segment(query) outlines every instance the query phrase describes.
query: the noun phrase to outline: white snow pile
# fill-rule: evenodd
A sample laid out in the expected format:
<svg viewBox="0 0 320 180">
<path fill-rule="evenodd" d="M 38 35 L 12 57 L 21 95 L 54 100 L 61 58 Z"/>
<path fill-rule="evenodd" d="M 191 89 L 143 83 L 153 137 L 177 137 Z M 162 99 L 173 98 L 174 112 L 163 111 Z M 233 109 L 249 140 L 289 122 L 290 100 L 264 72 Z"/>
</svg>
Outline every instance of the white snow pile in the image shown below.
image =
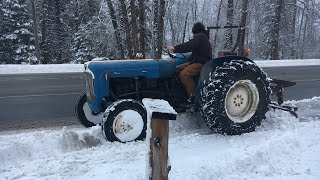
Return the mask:
<svg viewBox="0 0 320 180">
<path fill-rule="evenodd" d="M 290 101 L 285 103 L 296 105 L 299 109 L 299 120 L 285 111 L 271 110 L 267 113 L 267 118 L 256 131 L 238 136 L 227 136 L 211 133 L 201 120 L 199 114 L 179 114 L 177 121 L 170 121 L 169 155 L 172 168 L 169 175 L 170 180 L 210 180 L 214 179 L 261 180 L 278 180 L 282 179 L 299 180 L 320 180 L 320 97 L 299 101 Z M 0 137 L 0 179 L 89 179 L 140 180 L 145 178 L 146 168 L 145 164 L 148 148 L 145 141 L 133 142 L 128 143 L 108 142 L 104 139 L 100 127 L 96 126 L 89 129 L 70 127 L 65 127 L 59 130 L 47 130 L 27 132 L 1 132 Z"/>
<path fill-rule="evenodd" d="M 15 65 L 12 64 L 8 65 L 0 65 L 0 74 L 16 74 L 35 73 L 59 73 L 78 72 L 83 72 L 84 70 L 84 65 L 82 64 L 49 64 L 43 65 L 45 64 L 31 65 L 26 64 L 22 65 Z"/>
<path fill-rule="evenodd" d="M 144 98 L 142 102 L 143 102 L 144 106 L 145 106 L 148 113 L 148 114 L 152 115 L 152 113 L 156 112 L 160 113 L 164 113 L 177 115 L 177 112 L 171 106 L 167 101 L 160 99 L 156 99 Z"/>
<path fill-rule="evenodd" d="M 1 65 L 0 63 L 0 74 L 14 74 L 35 73 L 54 73 L 75 72 L 83 72 L 84 68 L 83 64 L 54 64 L 42 65 L 44 64 L 38 65 L 27 65 L 29 64 L 21 65 Z M 263 67 L 271 67 L 284 66 L 288 66 L 289 63 L 291 67 L 292 66 L 305 66 L 320 65 L 320 59 L 298 59 L 294 60 L 260 60 L 254 61 L 258 66 Z M 102 60 L 98 58 L 94 60 Z"/>
<path fill-rule="evenodd" d="M 258 66 L 263 67 L 269 67 L 286 66 L 307 66 L 320 65 L 320 59 L 297 59 L 293 60 L 260 60 L 254 61 Z"/>
</svg>

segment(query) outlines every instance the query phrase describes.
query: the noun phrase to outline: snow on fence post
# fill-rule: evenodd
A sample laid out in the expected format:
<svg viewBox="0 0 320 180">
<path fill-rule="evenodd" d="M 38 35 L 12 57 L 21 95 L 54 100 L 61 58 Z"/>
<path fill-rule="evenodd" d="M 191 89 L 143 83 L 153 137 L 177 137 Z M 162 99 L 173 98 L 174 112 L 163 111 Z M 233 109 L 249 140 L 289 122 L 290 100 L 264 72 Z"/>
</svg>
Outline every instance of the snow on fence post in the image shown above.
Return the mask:
<svg viewBox="0 0 320 180">
<path fill-rule="evenodd" d="M 148 127 L 146 140 L 148 148 L 150 147 L 148 155 L 147 172 L 146 179 L 153 180 L 167 180 L 169 172 L 171 168 L 168 159 L 168 150 L 169 128 L 169 120 L 176 120 L 177 112 L 172 108 L 168 102 L 164 100 L 146 98 L 142 101 L 147 110 L 148 116 Z"/>
</svg>

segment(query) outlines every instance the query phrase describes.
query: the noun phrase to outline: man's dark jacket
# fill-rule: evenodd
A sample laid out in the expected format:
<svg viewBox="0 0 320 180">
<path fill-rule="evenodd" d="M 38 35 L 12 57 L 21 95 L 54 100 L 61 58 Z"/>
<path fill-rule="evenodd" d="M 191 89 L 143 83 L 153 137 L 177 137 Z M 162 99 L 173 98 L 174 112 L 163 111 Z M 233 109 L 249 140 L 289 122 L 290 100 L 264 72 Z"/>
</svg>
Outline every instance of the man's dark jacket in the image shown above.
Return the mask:
<svg viewBox="0 0 320 180">
<path fill-rule="evenodd" d="M 207 35 L 203 33 L 197 33 L 199 34 L 194 34 L 193 39 L 190 40 L 190 41 L 183 43 L 179 45 L 174 46 L 174 51 L 175 53 L 179 53 L 192 52 L 192 54 L 189 60 L 190 63 L 201 63 L 203 64 L 212 59 L 212 48 Z"/>
</svg>

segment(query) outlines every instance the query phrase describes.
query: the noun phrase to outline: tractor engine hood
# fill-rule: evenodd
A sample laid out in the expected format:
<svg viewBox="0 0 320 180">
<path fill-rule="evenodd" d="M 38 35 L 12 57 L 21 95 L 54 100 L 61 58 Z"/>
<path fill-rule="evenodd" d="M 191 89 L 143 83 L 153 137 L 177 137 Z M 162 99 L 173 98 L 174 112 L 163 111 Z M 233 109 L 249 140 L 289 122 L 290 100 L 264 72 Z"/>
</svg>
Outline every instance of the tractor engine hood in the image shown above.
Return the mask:
<svg viewBox="0 0 320 180">
<path fill-rule="evenodd" d="M 117 60 L 97 61 L 93 61 L 85 63 L 85 72 L 91 72 L 94 77 L 92 78 L 101 78 L 101 74 L 104 78 L 107 74 L 108 78 L 131 77 L 138 77 L 155 78 L 172 77 L 174 74 L 176 65 L 175 61 L 167 60 L 160 60 L 145 59 L 141 60 Z"/>
</svg>

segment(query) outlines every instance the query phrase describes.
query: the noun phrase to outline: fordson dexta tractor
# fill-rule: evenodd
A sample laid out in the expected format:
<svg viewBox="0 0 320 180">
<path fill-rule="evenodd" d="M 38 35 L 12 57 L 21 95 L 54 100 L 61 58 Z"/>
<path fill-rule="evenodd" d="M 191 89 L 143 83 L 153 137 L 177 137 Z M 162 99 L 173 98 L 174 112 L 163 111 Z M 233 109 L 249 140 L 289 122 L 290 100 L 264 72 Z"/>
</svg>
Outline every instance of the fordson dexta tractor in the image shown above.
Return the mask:
<svg viewBox="0 0 320 180">
<path fill-rule="evenodd" d="M 84 70 L 86 85 L 86 91 L 79 98 L 76 104 L 76 114 L 80 123 L 86 127 L 90 127 L 99 124 L 101 124 L 105 138 L 110 141 L 118 141 L 123 142 L 144 139 L 146 135 L 147 123 L 147 113 L 145 108 L 141 102 L 142 98 L 150 98 L 163 99 L 167 101 L 174 107 L 177 112 L 184 112 L 191 108 L 185 103 L 188 97 L 181 83 L 177 80 L 175 72 L 176 66 L 187 61 L 190 54 L 186 53 L 162 59 L 115 60 L 97 61 L 88 62 L 84 64 Z M 282 100 L 282 88 L 295 84 L 290 82 L 269 79 L 266 74 L 251 60 L 247 58 L 238 56 L 227 56 L 216 58 L 207 62 L 203 67 L 199 76 L 194 79 L 197 85 L 197 90 L 194 107 L 196 111 L 200 111 L 202 118 L 209 128 L 214 132 L 230 135 L 237 135 L 254 131 L 257 126 L 259 126 L 269 108 L 276 108 L 288 111 L 295 115 L 295 108 L 285 106 L 281 106 Z M 278 103 L 271 102 L 270 95 L 275 93 L 278 97 Z"/>
</svg>

